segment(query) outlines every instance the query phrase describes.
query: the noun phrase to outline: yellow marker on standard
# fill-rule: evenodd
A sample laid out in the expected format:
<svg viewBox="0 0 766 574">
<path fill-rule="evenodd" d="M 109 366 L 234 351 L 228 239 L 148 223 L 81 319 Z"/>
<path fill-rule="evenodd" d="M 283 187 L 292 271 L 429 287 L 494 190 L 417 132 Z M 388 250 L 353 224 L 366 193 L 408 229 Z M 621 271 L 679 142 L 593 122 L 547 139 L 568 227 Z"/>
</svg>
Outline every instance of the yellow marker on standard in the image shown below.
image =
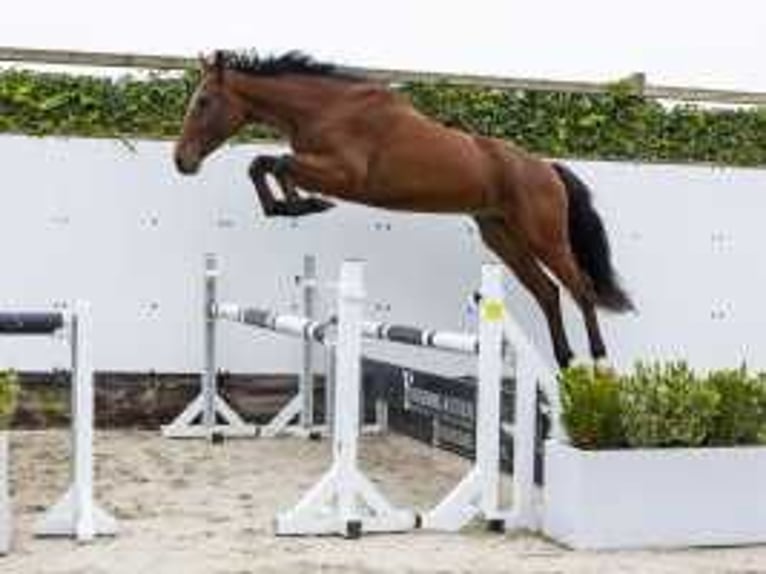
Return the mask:
<svg viewBox="0 0 766 574">
<path fill-rule="evenodd" d="M 495 299 L 490 300 L 485 300 L 482 304 L 481 310 L 483 319 L 490 322 L 495 322 L 500 321 L 504 318 L 505 310 L 504 304 L 501 300 Z"/>
</svg>

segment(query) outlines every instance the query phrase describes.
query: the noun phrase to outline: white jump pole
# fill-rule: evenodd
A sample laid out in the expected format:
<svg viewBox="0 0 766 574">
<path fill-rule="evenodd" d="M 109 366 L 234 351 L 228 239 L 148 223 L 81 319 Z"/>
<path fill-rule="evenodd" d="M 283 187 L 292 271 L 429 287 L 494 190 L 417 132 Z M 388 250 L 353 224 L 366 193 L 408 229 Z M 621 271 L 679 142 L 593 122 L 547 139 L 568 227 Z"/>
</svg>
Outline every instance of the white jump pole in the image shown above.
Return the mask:
<svg viewBox="0 0 766 574">
<path fill-rule="evenodd" d="M 299 381 L 299 393 L 302 398 L 302 406 L 300 416 L 300 425 L 305 433 L 311 432 L 315 424 L 314 419 L 314 360 L 315 342 L 307 337 L 303 341 L 302 356 L 302 368 Z M 311 255 L 305 255 L 303 262 L 302 287 L 303 291 L 303 315 L 310 319 L 314 319 L 316 315 L 316 258 Z"/>
<path fill-rule="evenodd" d="M 409 530 L 415 526 L 415 516 L 411 511 L 394 508 L 357 466 L 357 443 L 359 432 L 359 417 L 361 378 L 362 323 L 364 295 L 363 280 L 364 264 L 360 261 L 345 261 L 341 269 L 338 298 L 338 329 L 336 345 L 337 352 L 335 370 L 336 374 L 333 442 L 333 462 L 331 468 L 303 497 L 294 508 L 276 516 L 275 532 L 279 535 L 305 535 L 334 534 L 355 538 L 366 532 L 392 532 Z"/>
<path fill-rule="evenodd" d="M 497 265 L 483 265 L 482 270 L 481 299 L 480 308 L 476 427 L 476 458 L 472 469 L 458 485 L 435 507 L 423 515 L 422 526 L 427 529 L 457 531 L 477 516 L 483 517 L 493 529 L 503 528 L 503 516 L 499 505 L 500 415 L 501 386 L 503 359 L 503 323 L 505 312 L 502 287 L 503 268 Z"/>
<path fill-rule="evenodd" d="M 202 418 L 202 425 L 211 438 L 217 422 L 217 409 L 216 400 L 218 396 L 216 354 L 217 350 L 216 323 L 209 307 L 212 302 L 216 301 L 218 271 L 215 257 L 207 253 L 205 258 L 204 293 L 204 337 L 203 341 L 204 349 L 204 363 L 202 379 L 202 397 L 203 401 Z"/>
<path fill-rule="evenodd" d="M 81 541 L 89 541 L 99 535 L 113 535 L 117 533 L 117 524 L 115 519 L 94 503 L 93 460 L 94 399 L 91 342 L 91 327 L 89 310 L 83 302 L 77 302 L 69 323 L 69 340 L 71 351 L 71 365 L 72 379 L 71 383 L 72 469 L 72 482 L 66 492 L 52 508 L 46 512 L 34 530 L 38 536 L 69 536 Z"/>
<path fill-rule="evenodd" d="M 302 336 L 301 369 L 298 378 L 298 391 L 278 413 L 272 417 L 268 423 L 261 428 L 260 434 L 265 438 L 272 438 L 284 434 L 288 434 L 306 437 L 319 438 L 323 433 L 322 429 L 317 428 L 314 418 L 314 380 L 315 362 L 317 342 L 312 337 Z M 307 323 L 314 323 L 316 318 L 317 296 L 318 290 L 317 286 L 316 257 L 312 255 L 305 255 L 303 259 L 303 268 L 300 280 L 302 291 L 302 313 L 301 320 Z M 295 331 L 288 333 L 295 336 Z M 298 425 L 292 424 L 297 419 Z"/>
<path fill-rule="evenodd" d="M 10 550 L 12 531 L 11 506 L 9 487 L 9 433 L 1 430 L 0 435 L 0 555 L 7 554 Z"/>
<path fill-rule="evenodd" d="M 535 530 L 539 530 L 541 518 L 541 504 L 534 481 L 535 450 L 537 427 L 537 394 L 539 386 L 544 390 L 550 406 L 551 436 L 563 439 L 566 435 L 560 420 L 561 407 L 557 381 L 554 373 L 546 364 L 537 350 L 520 327 L 510 315 L 505 315 L 503 322 L 504 335 L 509 344 L 514 350 L 516 361 L 516 389 L 513 442 L 514 446 L 513 469 L 513 508 L 505 517 L 505 528 Z"/>
</svg>

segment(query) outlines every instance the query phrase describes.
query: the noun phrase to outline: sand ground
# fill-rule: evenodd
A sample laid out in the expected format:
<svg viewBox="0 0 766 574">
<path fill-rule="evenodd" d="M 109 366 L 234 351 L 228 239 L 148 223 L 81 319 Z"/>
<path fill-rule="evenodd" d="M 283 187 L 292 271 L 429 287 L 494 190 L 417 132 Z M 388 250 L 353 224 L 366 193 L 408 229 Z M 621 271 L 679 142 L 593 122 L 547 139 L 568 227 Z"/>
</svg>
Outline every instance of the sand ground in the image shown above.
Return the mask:
<svg viewBox="0 0 766 574">
<path fill-rule="evenodd" d="M 121 520 L 120 536 L 82 545 L 69 540 L 35 539 L 31 534 L 33 522 L 66 486 L 68 469 L 67 433 L 58 431 L 12 433 L 12 481 L 16 530 L 12 555 L 0 558 L 0 574 L 129 574 L 360 573 L 547 573 L 622 572 L 646 574 L 663 573 L 766 573 L 766 547 L 669 551 L 573 552 L 536 536 L 509 533 L 501 536 L 476 527 L 459 534 L 412 533 L 368 536 L 356 541 L 329 537 L 277 538 L 272 534 L 272 519 L 277 511 L 289 508 L 325 469 L 329 459 L 329 443 L 295 439 L 230 441 L 218 446 L 196 441 L 171 441 L 149 432 L 110 431 L 97 433 L 97 488 L 99 500 Z M 425 509 L 432 505 L 455 484 L 467 467 L 464 461 L 401 437 L 366 437 L 361 449 L 365 469 L 395 503 Z"/>
</svg>

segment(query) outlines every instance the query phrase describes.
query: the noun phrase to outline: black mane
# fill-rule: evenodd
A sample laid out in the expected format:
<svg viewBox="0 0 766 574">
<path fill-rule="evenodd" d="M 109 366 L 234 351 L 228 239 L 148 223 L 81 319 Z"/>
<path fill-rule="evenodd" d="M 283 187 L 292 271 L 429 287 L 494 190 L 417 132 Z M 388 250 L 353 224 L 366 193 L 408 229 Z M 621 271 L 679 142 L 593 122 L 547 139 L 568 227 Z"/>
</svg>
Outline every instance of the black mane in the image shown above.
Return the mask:
<svg viewBox="0 0 766 574">
<path fill-rule="evenodd" d="M 308 55 L 299 51 L 291 51 L 279 56 L 260 57 L 255 51 L 239 51 L 219 50 L 214 53 L 213 58 L 215 65 L 221 68 L 258 76 L 277 76 L 289 74 L 295 74 L 327 77 L 349 81 L 361 81 L 360 77 L 339 70 L 334 64 L 316 61 Z"/>
</svg>

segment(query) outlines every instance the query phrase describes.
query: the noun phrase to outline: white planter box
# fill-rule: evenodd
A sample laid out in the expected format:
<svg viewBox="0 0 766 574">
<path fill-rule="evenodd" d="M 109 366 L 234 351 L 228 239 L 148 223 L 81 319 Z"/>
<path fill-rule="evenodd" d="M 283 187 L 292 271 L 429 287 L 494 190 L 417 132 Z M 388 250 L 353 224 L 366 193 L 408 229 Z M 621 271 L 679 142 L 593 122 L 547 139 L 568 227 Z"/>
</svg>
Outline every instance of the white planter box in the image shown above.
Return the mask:
<svg viewBox="0 0 766 574">
<path fill-rule="evenodd" d="M 551 440 L 546 443 L 543 529 L 547 535 L 573 548 L 588 549 L 738 545 L 766 543 L 766 447 L 674 449 L 646 449 L 599 451 L 585 451 Z"/>
<path fill-rule="evenodd" d="M 9 463 L 8 432 L 4 431 L 0 431 L 0 555 L 6 554 L 10 551 L 11 533 L 11 504 L 9 492 Z"/>
</svg>

